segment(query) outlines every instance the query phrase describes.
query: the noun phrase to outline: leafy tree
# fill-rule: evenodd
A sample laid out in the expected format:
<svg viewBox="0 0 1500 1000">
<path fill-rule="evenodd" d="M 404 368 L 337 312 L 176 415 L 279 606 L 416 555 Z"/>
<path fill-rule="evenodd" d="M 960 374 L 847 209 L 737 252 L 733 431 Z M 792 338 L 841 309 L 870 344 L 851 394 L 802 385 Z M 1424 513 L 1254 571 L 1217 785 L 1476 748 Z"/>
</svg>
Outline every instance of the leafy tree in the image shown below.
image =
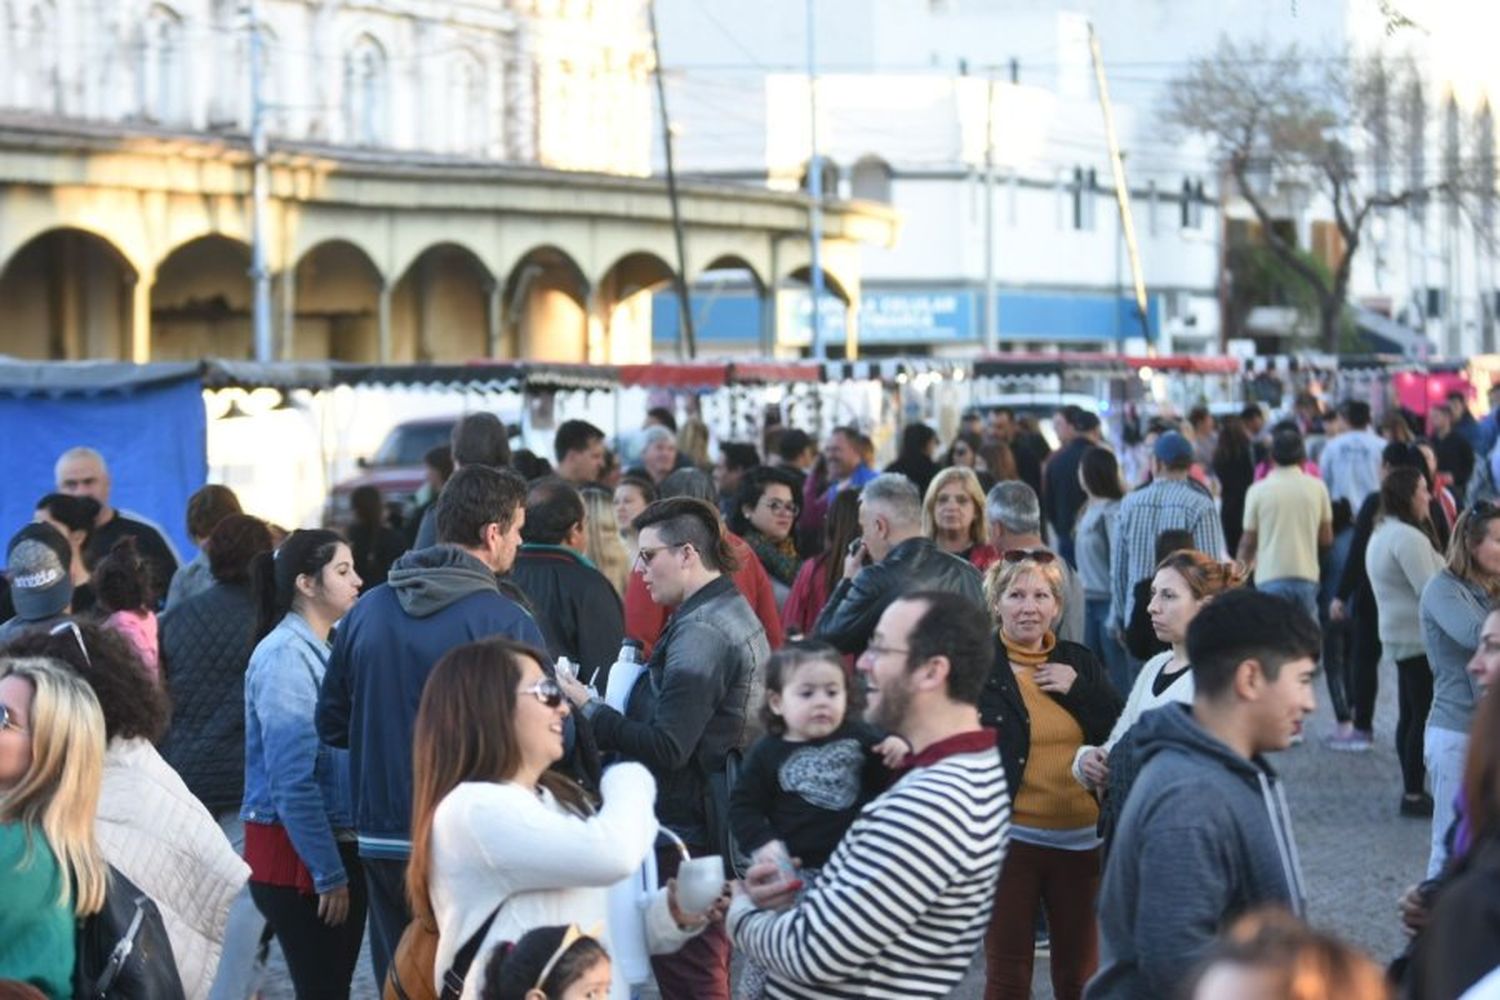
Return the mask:
<svg viewBox="0 0 1500 1000">
<path fill-rule="evenodd" d="M 1235 188 L 1259 222 L 1267 247 L 1312 293 L 1316 301 L 1320 345 L 1330 353 L 1338 349 L 1352 265 L 1373 212 L 1421 206 L 1434 195 L 1445 194 L 1455 200 L 1466 186 L 1456 166 L 1429 182 L 1422 164 L 1427 111 L 1417 74 L 1410 66 L 1382 56 L 1331 58 L 1315 57 L 1293 46 L 1274 51 L 1262 43 L 1238 44 L 1225 38 L 1211 56 L 1194 61 L 1184 73 L 1169 83 L 1161 117 L 1171 131 L 1202 136 L 1212 144 Z M 1297 188 L 1308 191 L 1328 207 L 1343 243 L 1343 253 L 1330 269 L 1316 267 L 1276 224 L 1276 192 Z M 1393 155 L 1407 165 L 1404 171 L 1391 169 Z"/>
</svg>

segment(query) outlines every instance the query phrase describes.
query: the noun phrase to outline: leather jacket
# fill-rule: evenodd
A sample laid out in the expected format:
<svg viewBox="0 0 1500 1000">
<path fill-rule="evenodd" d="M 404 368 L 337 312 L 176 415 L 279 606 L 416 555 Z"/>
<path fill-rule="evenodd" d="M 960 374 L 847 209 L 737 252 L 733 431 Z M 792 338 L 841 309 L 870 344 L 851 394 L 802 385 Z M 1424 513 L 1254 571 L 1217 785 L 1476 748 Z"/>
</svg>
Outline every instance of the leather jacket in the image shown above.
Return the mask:
<svg viewBox="0 0 1500 1000">
<path fill-rule="evenodd" d="M 830 643 L 844 653 L 859 654 L 863 651 L 882 613 L 889 604 L 904 594 L 927 590 L 951 592 L 967 597 L 976 604 L 976 613 L 985 614 L 981 574 L 966 560 L 943 551 L 929 538 L 918 536 L 899 543 L 879 562 L 866 567 L 855 578 L 840 580 L 814 625 L 814 636 Z"/>
</svg>

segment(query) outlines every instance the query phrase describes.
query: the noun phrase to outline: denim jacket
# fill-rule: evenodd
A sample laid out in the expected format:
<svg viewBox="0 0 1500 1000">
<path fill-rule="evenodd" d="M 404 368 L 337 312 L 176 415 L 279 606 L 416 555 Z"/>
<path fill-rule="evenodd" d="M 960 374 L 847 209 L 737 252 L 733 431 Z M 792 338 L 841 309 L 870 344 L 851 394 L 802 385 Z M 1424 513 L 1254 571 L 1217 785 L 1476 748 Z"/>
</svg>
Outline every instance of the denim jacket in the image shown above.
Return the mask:
<svg viewBox="0 0 1500 1000">
<path fill-rule="evenodd" d="M 328 644 L 316 636 L 305 619 L 291 611 L 254 649 L 245 678 L 246 745 L 244 798 L 240 816 L 245 822 L 282 825 L 320 893 L 348 882 L 333 833 L 353 826 L 347 750 L 334 749 L 319 740 L 314 725 L 314 711 L 330 652 Z"/>
</svg>

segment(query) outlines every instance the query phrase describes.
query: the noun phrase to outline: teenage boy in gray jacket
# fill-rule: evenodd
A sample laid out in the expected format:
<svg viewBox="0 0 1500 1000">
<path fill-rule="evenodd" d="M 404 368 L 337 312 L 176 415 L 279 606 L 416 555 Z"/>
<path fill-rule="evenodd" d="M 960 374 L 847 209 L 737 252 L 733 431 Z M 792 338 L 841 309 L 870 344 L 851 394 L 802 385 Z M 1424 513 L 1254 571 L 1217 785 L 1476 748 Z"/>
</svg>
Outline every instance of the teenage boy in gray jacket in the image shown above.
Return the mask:
<svg viewBox="0 0 1500 1000">
<path fill-rule="evenodd" d="M 1168 705 L 1143 715 L 1133 733 L 1141 769 L 1132 787 L 1110 852 L 1100 896 L 1101 965 L 1084 994 L 1090 1000 L 1171 997 L 1222 928 L 1242 912 L 1263 904 L 1277 904 L 1302 914 L 1305 895 L 1289 813 L 1279 778 L 1261 755 L 1288 747 L 1315 706 L 1313 676 L 1321 639 L 1316 625 L 1297 607 L 1280 597 L 1246 590 L 1221 594 L 1194 618 L 1186 639 L 1196 693 L 1192 706 Z"/>
</svg>

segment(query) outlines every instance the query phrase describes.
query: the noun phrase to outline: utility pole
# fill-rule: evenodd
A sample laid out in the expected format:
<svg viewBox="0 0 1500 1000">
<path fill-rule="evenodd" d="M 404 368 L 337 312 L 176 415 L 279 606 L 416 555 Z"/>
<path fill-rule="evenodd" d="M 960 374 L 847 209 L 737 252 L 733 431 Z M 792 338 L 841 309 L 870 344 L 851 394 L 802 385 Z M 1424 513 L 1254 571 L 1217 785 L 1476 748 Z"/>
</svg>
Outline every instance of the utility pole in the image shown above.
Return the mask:
<svg viewBox="0 0 1500 1000">
<path fill-rule="evenodd" d="M 687 265 L 684 233 L 676 179 L 671 125 L 666 99 L 657 24 L 655 0 L 649 0 L 647 8 L 652 39 L 655 79 L 663 132 L 667 184 L 678 264 L 674 277 L 674 284 L 679 300 L 679 357 L 692 360 L 696 355 L 696 338 L 686 275 Z"/>
<path fill-rule="evenodd" d="M 815 0 L 805 0 L 806 36 L 810 118 L 810 145 L 808 191 L 810 202 L 809 219 L 811 323 L 811 351 L 813 360 L 826 360 L 827 353 L 821 324 L 820 305 L 826 290 L 821 258 L 823 179 L 817 137 L 817 94 Z"/>
<path fill-rule="evenodd" d="M 997 352 L 999 342 L 997 293 L 995 269 L 994 198 L 995 177 L 994 162 L 994 118 L 995 84 L 993 72 L 988 72 L 986 79 L 986 114 L 984 176 L 984 209 L 985 213 L 983 262 L 984 266 L 984 351 L 992 355 Z"/>
<path fill-rule="evenodd" d="M 1150 336 L 1146 293 L 1125 172 L 1104 72 L 1101 52 L 1094 26 L 1089 22 L 1089 44 L 1106 134 L 1121 225 L 1132 271 L 1135 298 L 1142 335 L 1146 342 L 1148 355 L 1155 355 L 1155 349 Z"/>
<path fill-rule="evenodd" d="M 254 356 L 256 361 L 267 362 L 276 360 L 271 322 L 271 291 L 266 249 L 268 237 L 268 176 L 267 157 L 268 149 L 263 92 L 262 61 L 263 42 L 257 0 L 247 0 L 245 10 L 249 19 L 249 71 L 251 104 L 250 141 L 253 160 L 252 177 L 252 256 L 250 274 L 253 289 L 252 312 Z"/>
</svg>

